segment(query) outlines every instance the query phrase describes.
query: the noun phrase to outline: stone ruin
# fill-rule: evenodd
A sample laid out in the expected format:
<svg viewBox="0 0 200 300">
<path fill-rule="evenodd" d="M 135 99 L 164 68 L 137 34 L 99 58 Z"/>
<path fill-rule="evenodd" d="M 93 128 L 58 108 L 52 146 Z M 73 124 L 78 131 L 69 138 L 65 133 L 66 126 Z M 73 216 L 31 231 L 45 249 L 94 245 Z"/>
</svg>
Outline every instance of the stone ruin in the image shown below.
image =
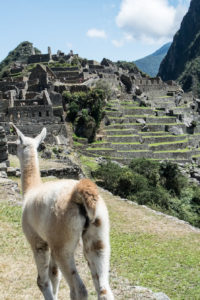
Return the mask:
<svg viewBox="0 0 200 300">
<path fill-rule="evenodd" d="M 9 166 L 8 155 L 8 149 L 7 140 L 4 128 L 1 125 L 0 128 L 0 177 L 6 177 L 6 175 L 7 167 Z"/>
<path fill-rule="evenodd" d="M 78 54 L 74 54 L 71 50 L 68 55 L 60 51 L 53 55 L 49 46 L 47 54 L 36 54 L 33 52 L 28 58 L 28 65 L 17 62 L 11 67 L 10 76 L 3 78 L 0 82 L 0 125 L 4 127 L 8 140 L 8 148 L 10 153 L 15 153 L 16 147 L 13 142 L 15 138 L 9 128 L 9 122 L 13 122 L 26 134 L 32 136 L 36 136 L 41 130 L 43 126 L 47 127 L 48 136 L 47 137 L 47 142 L 53 144 L 69 144 L 69 133 L 66 127 L 65 121 L 66 113 L 63 108 L 62 92 L 67 90 L 72 92 L 81 91 L 86 91 L 91 87 L 95 86 L 96 82 L 101 79 L 109 82 L 115 92 L 114 96 L 122 95 L 122 98 L 142 93 L 147 91 L 160 90 L 166 90 L 170 86 L 164 83 L 160 78 L 150 78 L 140 72 L 131 73 L 126 70 L 119 68 L 109 60 L 103 59 L 101 63 L 91 60 L 84 60 L 79 58 Z M 72 66 L 74 60 L 78 61 L 78 65 Z"/>
</svg>

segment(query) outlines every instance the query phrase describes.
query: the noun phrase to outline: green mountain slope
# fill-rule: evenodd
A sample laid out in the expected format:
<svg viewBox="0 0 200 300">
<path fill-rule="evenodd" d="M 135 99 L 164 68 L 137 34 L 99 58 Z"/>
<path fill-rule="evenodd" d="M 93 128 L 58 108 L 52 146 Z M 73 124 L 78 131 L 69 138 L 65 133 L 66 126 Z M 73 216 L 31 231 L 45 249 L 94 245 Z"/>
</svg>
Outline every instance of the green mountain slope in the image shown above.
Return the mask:
<svg viewBox="0 0 200 300">
<path fill-rule="evenodd" d="M 27 62 L 28 56 L 31 55 L 35 50 L 35 53 L 41 53 L 41 51 L 36 48 L 33 47 L 33 44 L 27 41 L 23 41 L 25 42 L 20 43 L 14 50 L 10 51 L 8 55 L 0 64 L 0 77 L 5 74 L 6 76 L 6 72 L 14 62 L 28 63 Z"/>
<path fill-rule="evenodd" d="M 161 62 L 166 55 L 171 44 L 171 42 L 170 42 L 166 44 L 153 53 L 149 55 L 134 62 L 139 69 L 151 76 L 154 77 L 157 75 L 159 68 Z"/>
<path fill-rule="evenodd" d="M 180 29 L 174 37 L 173 42 L 166 56 L 162 62 L 159 71 L 158 75 L 164 80 L 178 80 L 182 84 L 184 91 L 193 91 L 196 96 L 200 96 L 200 17 L 200 0 L 192 0 L 188 12 L 183 19 Z"/>
</svg>

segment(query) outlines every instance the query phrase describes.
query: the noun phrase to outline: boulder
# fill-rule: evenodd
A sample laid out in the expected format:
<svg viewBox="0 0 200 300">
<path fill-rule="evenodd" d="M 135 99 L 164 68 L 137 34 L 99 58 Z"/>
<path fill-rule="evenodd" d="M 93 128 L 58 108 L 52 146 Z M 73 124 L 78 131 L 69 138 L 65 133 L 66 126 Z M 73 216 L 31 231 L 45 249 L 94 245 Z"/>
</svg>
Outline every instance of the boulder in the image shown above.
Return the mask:
<svg viewBox="0 0 200 300">
<path fill-rule="evenodd" d="M 146 123 L 147 122 L 143 119 L 136 119 L 136 123 L 137 123 L 145 125 Z"/>
<path fill-rule="evenodd" d="M 120 78 L 121 82 L 125 85 L 127 93 L 130 93 L 132 90 L 132 82 L 130 76 L 128 76 L 124 74 L 122 74 Z"/>
<path fill-rule="evenodd" d="M 173 126 L 168 129 L 168 130 L 171 134 L 175 135 L 179 135 L 183 134 L 183 129 L 177 126 Z"/>
</svg>

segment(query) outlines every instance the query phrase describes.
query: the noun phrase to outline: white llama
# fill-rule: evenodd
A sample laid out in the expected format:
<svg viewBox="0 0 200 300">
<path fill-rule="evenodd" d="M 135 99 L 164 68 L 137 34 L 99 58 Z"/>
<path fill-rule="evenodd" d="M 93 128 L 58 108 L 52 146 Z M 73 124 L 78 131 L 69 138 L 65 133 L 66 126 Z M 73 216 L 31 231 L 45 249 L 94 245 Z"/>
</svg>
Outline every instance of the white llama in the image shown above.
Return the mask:
<svg viewBox="0 0 200 300">
<path fill-rule="evenodd" d="M 61 180 L 43 183 L 41 182 L 37 151 L 39 145 L 46 137 L 46 128 L 35 138 L 26 137 L 13 123 L 10 124 L 15 131 L 18 137 L 17 154 L 20 161 L 22 187 L 24 200 L 22 222 L 22 227 L 25 235 L 32 249 L 38 272 L 37 282 L 38 286 L 46 300 L 56 300 L 58 292 L 61 271 L 70 288 L 70 298 L 74 300 L 85 300 L 88 298 L 86 289 L 77 271 L 74 259 L 74 253 L 81 236 L 83 241 L 84 254 L 90 269 L 99 300 L 113 300 L 114 298 L 109 285 L 109 260 L 110 254 L 109 231 L 109 222 L 107 209 L 104 202 L 98 193 L 96 185 L 88 179 L 76 180 Z"/>
</svg>

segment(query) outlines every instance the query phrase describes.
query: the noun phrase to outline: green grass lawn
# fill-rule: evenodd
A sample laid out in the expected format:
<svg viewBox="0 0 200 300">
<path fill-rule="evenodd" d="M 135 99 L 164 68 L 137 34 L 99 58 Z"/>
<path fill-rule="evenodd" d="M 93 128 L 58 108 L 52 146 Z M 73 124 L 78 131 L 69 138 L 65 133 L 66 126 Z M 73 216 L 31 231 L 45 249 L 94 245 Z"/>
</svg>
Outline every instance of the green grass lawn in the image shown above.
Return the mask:
<svg viewBox="0 0 200 300">
<path fill-rule="evenodd" d="M 138 285 L 151 288 L 154 291 L 163 291 L 173 300 L 200 299 L 200 287 L 199 283 L 200 273 L 200 234 L 191 230 L 187 225 L 181 224 L 177 224 L 173 221 L 147 210 L 142 207 L 119 201 L 107 192 L 101 192 L 109 208 L 111 227 L 111 245 L 112 249 L 111 262 L 111 268 L 116 269 L 118 275 L 128 279 L 134 285 Z M 12 206 L 5 202 L 0 202 L 0 225 L 1 223 L 0 256 L 1 266 L 9 264 L 7 260 L 7 255 L 14 260 L 14 268 L 15 272 L 27 267 L 30 252 L 21 230 L 21 207 L 16 206 Z M 31 290 L 30 295 L 33 291 L 38 292 L 32 278 L 25 277 L 25 283 L 19 278 L 17 282 L 21 285 L 14 288 L 23 291 L 24 287 L 33 286 L 34 290 Z M 9 281 L 6 288 L 4 286 L 4 294 L 6 289 L 9 290 Z M 17 264 L 17 261 L 24 261 L 23 265 Z M 13 286 L 17 283 L 13 280 L 12 284 Z M 9 276 L 14 273 L 12 271 Z"/>
</svg>

